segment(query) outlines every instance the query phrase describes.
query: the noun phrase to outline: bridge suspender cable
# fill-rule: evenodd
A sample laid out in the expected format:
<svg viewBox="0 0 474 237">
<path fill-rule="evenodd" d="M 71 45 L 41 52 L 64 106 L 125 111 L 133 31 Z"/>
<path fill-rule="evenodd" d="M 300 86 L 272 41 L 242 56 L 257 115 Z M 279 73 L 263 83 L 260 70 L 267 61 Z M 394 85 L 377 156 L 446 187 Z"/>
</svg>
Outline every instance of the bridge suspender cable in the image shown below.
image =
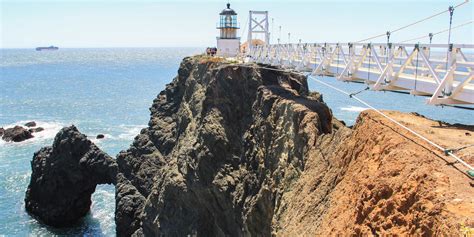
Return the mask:
<svg viewBox="0 0 474 237">
<path fill-rule="evenodd" d="M 368 44 L 369 56 L 368 66 L 367 79 L 367 83 L 370 79 L 370 75 L 371 63 L 372 52 L 372 48 L 371 44 Z"/>
<path fill-rule="evenodd" d="M 452 20 L 454 11 L 454 7 L 450 6 L 449 8 L 450 16 L 449 26 L 448 41 L 448 45 L 449 49 L 447 50 L 446 65 L 446 70 L 448 73 L 448 64 L 450 60 L 448 59 L 450 59 L 449 55 L 452 50 L 452 45 L 450 45 L 451 41 Z"/>
<path fill-rule="evenodd" d="M 246 29 L 249 22 L 249 18 L 247 18 L 247 20 L 245 24 L 243 29 L 240 34 L 240 35 L 242 39 L 245 34 L 246 36 Z M 248 39 L 247 40 L 248 42 Z"/>
<path fill-rule="evenodd" d="M 418 72 L 419 56 L 419 44 L 416 44 L 415 48 L 416 52 L 416 60 L 415 75 L 414 90 L 416 95 L 417 85 L 417 76 Z"/>
<path fill-rule="evenodd" d="M 339 52 L 340 54 L 339 42 L 336 46 L 337 54 L 337 63 L 336 74 L 338 74 L 339 64 Z"/>
<path fill-rule="evenodd" d="M 420 23 L 428 20 L 443 14 L 447 12 L 450 12 L 450 9 L 448 9 L 422 19 L 404 26 L 398 28 L 394 30 L 389 31 L 391 34 L 407 28 Z M 361 40 L 360 40 L 355 43 L 360 43 L 366 41 L 381 37 L 386 35 L 386 33 L 381 34 L 377 35 Z M 469 0 L 467 0 L 463 2 L 453 7 L 452 6 L 453 10 L 469 2 Z"/>
</svg>

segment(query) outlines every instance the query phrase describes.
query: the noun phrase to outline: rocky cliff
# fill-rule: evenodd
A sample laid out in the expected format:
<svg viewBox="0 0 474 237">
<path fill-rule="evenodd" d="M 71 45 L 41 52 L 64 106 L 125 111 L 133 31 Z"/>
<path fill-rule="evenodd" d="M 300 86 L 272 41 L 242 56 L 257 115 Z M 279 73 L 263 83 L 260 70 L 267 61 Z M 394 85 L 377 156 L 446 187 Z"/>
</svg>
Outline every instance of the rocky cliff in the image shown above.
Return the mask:
<svg viewBox="0 0 474 237">
<path fill-rule="evenodd" d="M 458 166 L 412 135 L 401 130 L 385 118 L 372 111 L 363 112 L 352 129 L 335 119 L 319 94 L 309 92 L 305 76 L 273 70 L 267 66 L 263 68 L 253 64 L 238 64 L 205 57 L 193 57 L 183 59 L 177 76 L 153 102 L 149 124 L 137 136 L 129 149 L 121 152 L 116 159 L 118 170 L 116 177 L 116 213 L 117 235 L 122 236 L 260 236 L 371 235 L 387 234 L 438 235 L 459 235 L 461 224 L 474 225 L 473 181 L 457 170 Z M 416 128 L 432 135 L 449 132 L 461 136 L 465 136 L 446 127 L 435 131 L 432 125 Z M 386 112 L 400 119 L 407 117 L 431 121 L 414 115 Z"/>
<path fill-rule="evenodd" d="M 189 234 L 223 236 L 268 235 L 272 232 L 271 222 L 281 194 L 290 187 L 304 169 L 308 152 L 318 138 L 339 128 L 337 122 L 333 125 L 331 112 L 318 96 L 309 94 L 305 77 L 292 74 L 222 63 L 207 62 L 194 58 L 186 58 L 181 65 L 178 75 L 157 98 L 152 105 L 149 127 L 143 130 L 129 149 L 119 154 L 117 160 L 121 174 L 118 184 L 116 217 L 118 234 L 129 235 L 135 232 L 147 235 L 166 235 L 183 236 Z"/>
<path fill-rule="evenodd" d="M 276 234 L 282 236 L 306 235 L 313 236 L 355 235 L 360 236 L 372 235 L 447 236 L 460 236 L 462 225 L 474 227 L 474 181 L 463 173 L 466 169 L 422 140 L 409 133 L 374 111 L 365 111 L 360 114 L 351 134 L 343 140 L 333 152 L 325 155 L 329 164 L 326 170 L 320 170 L 321 162 L 310 155 L 306 164 L 306 168 L 291 190 L 283 195 L 281 211 L 276 217 L 277 221 L 274 226 Z M 459 142 L 457 146 L 472 143 L 465 134 L 466 130 L 456 126 L 437 127 L 437 122 L 412 114 L 408 114 L 392 111 L 384 111 L 384 113 L 417 131 L 435 142 L 444 146 L 450 143 L 442 138 L 446 134 L 451 134 Z M 472 164 L 474 160 L 472 148 L 464 154 L 458 154 Z"/>
<path fill-rule="evenodd" d="M 187 58 L 182 62 L 178 75 L 157 98 L 152 105 L 149 127 L 143 130 L 129 149 L 119 154 L 117 160 L 121 174 L 118 184 L 116 220 L 118 235 L 179 236 L 196 234 L 200 236 L 293 236 L 297 235 L 372 234 L 388 233 L 429 235 L 459 233 L 459 223 L 472 222 L 473 210 L 472 199 L 464 198 L 459 201 L 468 212 L 462 214 L 447 210 L 448 196 L 457 197 L 464 191 L 474 194 L 468 178 L 449 166 L 423 143 L 402 131 L 385 119 L 373 112 L 362 113 L 354 129 L 350 129 L 332 117 L 331 112 L 318 94 L 308 92 L 306 77 L 247 65 L 212 62 L 198 58 Z M 443 172 L 458 178 L 455 182 L 439 184 L 438 178 Z M 441 196 L 432 189 L 442 184 L 447 194 Z"/>
</svg>

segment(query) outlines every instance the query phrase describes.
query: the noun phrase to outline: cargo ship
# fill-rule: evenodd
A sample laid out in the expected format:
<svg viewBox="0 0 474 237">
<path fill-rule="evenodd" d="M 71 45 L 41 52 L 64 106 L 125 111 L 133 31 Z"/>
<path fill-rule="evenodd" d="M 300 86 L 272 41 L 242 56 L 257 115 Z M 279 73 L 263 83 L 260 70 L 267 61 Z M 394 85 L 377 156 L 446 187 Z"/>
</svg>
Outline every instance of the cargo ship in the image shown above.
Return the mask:
<svg viewBox="0 0 474 237">
<path fill-rule="evenodd" d="M 36 51 L 54 51 L 59 49 L 59 48 L 54 46 L 51 46 L 47 47 L 38 47 L 37 46 Z"/>
</svg>

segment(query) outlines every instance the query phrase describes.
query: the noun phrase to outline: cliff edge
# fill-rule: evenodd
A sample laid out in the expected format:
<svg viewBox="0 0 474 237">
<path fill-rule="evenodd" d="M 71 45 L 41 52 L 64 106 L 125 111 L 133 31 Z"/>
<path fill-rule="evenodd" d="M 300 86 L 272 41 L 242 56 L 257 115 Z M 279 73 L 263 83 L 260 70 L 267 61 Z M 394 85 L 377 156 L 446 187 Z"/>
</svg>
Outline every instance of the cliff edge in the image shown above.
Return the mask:
<svg viewBox="0 0 474 237">
<path fill-rule="evenodd" d="M 176 78 L 152 101 L 150 123 L 137 135 L 129 148 L 119 153 L 114 161 L 83 139 L 71 139 L 80 135 L 74 127 L 58 133 L 54 147 L 41 149 L 34 157 L 32 180 L 27 195 L 40 203 L 45 202 L 39 199 L 52 195 L 42 191 L 44 179 L 42 173 L 53 173 L 59 169 L 63 175 L 69 169 L 83 170 L 92 180 L 84 180 L 84 173 L 78 174 L 86 192 L 72 193 L 78 197 L 67 196 L 73 200 L 84 200 L 80 215 L 74 215 L 76 219 L 87 212 L 91 193 L 97 183 L 112 182 L 116 184 L 116 206 L 115 219 L 118 236 L 279 236 L 398 235 L 449 236 L 462 234 L 466 226 L 474 227 L 474 181 L 463 173 L 463 168 L 418 138 L 402 129 L 374 111 L 365 111 L 361 113 L 354 127 L 349 128 L 335 118 L 320 94 L 309 92 L 306 79 L 302 75 L 253 64 L 242 64 L 215 58 L 196 56 L 183 59 Z M 431 120 L 416 114 L 385 111 L 383 112 L 445 147 L 471 144 L 472 126 L 451 125 Z M 474 146 L 458 152 L 471 165 L 474 161 Z M 82 144 L 93 152 L 71 153 L 67 151 Z M 100 169 L 88 169 L 90 163 L 98 159 L 102 162 Z M 34 205 L 27 203 L 27 210 L 37 215 Z M 54 186 L 54 191 L 58 192 L 73 187 Z M 51 160 L 62 163 L 54 166 L 47 165 Z"/>
</svg>

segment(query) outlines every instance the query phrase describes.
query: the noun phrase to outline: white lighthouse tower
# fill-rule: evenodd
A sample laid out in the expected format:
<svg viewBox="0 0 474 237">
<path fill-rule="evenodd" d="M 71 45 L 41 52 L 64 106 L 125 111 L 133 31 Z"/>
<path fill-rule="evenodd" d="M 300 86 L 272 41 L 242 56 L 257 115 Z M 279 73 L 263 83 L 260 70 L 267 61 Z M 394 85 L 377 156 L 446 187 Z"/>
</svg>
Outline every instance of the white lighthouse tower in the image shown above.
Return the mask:
<svg viewBox="0 0 474 237">
<path fill-rule="evenodd" d="M 240 37 L 237 37 L 237 31 L 239 28 L 237 21 L 237 14 L 234 10 L 230 8 L 230 3 L 228 3 L 227 8 L 223 10 L 220 14 L 220 21 L 217 28 L 220 30 L 220 37 L 217 37 L 217 55 L 225 57 L 233 57 L 237 56 L 240 50 Z"/>
</svg>

